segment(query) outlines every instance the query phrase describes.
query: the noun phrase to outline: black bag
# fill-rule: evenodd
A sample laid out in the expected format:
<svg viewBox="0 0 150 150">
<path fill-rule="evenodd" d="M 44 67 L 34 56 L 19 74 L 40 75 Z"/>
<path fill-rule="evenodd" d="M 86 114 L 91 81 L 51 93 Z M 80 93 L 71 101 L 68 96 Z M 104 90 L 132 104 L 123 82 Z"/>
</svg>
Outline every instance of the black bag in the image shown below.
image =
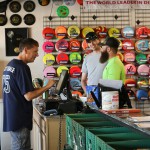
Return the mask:
<svg viewBox="0 0 150 150">
<path fill-rule="evenodd" d="M 98 85 L 100 89 L 100 97 L 102 100 L 101 92 L 106 91 L 118 91 L 119 95 L 119 108 L 124 108 L 124 105 L 127 104 L 128 108 L 132 108 L 131 102 L 128 95 L 127 91 L 124 85 L 120 88 L 122 89 L 117 89 L 110 87 L 105 86 L 101 84 L 98 84 Z"/>
<path fill-rule="evenodd" d="M 13 0 L 2 0 L 4 1 L 0 2 L 0 13 L 6 12 L 7 7 L 8 3 L 12 1 Z"/>
</svg>

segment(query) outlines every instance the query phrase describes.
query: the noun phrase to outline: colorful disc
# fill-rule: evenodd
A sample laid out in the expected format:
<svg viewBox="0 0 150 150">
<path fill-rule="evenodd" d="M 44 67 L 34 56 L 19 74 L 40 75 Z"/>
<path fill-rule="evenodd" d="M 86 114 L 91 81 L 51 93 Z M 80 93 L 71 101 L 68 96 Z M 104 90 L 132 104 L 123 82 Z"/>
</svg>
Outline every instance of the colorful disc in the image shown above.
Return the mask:
<svg viewBox="0 0 150 150">
<path fill-rule="evenodd" d="M 35 3 L 33 1 L 29 0 L 27 0 L 23 5 L 24 10 L 28 12 L 32 12 L 35 8 Z"/>
<path fill-rule="evenodd" d="M 136 93 L 136 96 L 138 100 L 143 101 L 148 100 L 148 92 L 145 90 L 140 89 L 140 91 L 139 89 Z"/>
<path fill-rule="evenodd" d="M 57 76 L 59 77 L 63 69 L 64 70 L 70 70 L 65 66 L 59 66 L 57 69 Z"/>
<path fill-rule="evenodd" d="M 108 31 L 108 33 L 109 37 L 113 37 L 118 38 L 120 35 L 120 30 L 116 28 L 110 28 Z"/>
<path fill-rule="evenodd" d="M 54 44 L 52 42 L 48 41 L 47 41 L 45 42 L 44 42 L 42 47 L 44 51 L 44 52 L 49 53 L 51 53 L 54 49 Z"/>
<path fill-rule="evenodd" d="M 127 38 L 133 38 L 135 33 L 134 32 L 134 28 L 129 26 L 125 27 L 121 30 L 122 37 Z"/>
<path fill-rule="evenodd" d="M 72 64 L 79 64 L 81 61 L 81 57 L 80 53 L 76 52 L 74 52 L 70 54 L 69 59 Z"/>
<path fill-rule="evenodd" d="M 77 2 L 79 5 L 83 5 L 83 0 L 77 0 Z"/>
<path fill-rule="evenodd" d="M 123 63 L 124 57 L 121 52 L 117 52 L 117 56 Z"/>
<path fill-rule="evenodd" d="M 65 38 L 67 33 L 67 31 L 65 27 L 63 26 L 59 26 L 55 28 L 55 32 L 56 38 L 61 39 Z"/>
<path fill-rule="evenodd" d="M 16 13 L 18 13 L 21 9 L 21 4 L 17 1 L 12 1 L 9 6 L 9 7 L 11 11 L 11 12 Z"/>
<path fill-rule="evenodd" d="M 69 10 L 67 6 L 59 6 L 57 9 L 57 14 L 60 18 L 64 18 L 68 16 L 69 14 Z"/>
<path fill-rule="evenodd" d="M 4 26 L 7 22 L 7 18 L 6 15 L 0 14 L 0 26 Z"/>
<path fill-rule="evenodd" d="M 123 40 L 122 43 L 122 48 L 125 52 L 126 51 L 134 50 L 134 42 L 131 40 Z"/>
<path fill-rule="evenodd" d="M 46 77 L 48 79 L 55 77 L 56 74 L 56 70 L 51 66 L 49 66 L 45 68 L 43 72 L 45 78 Z"/>
<path fill-rule="evenodd" d="M 79 51 L 80 49 L 80 42 L 78 40 L 74 39 L 70 41 L 69 44 L 69 50 L 73 52 Z"/>
<path fill-rule="evenodd" d="M 104 26 L 99 26 L 95 28 L 95 32 L 99 38 L 106 38 L 107 34 L 107 28 Z"/>
<path fill-rule="evenodd" d="M 75 38 L 79 36 L 80 34 L 80 29 L 76 26 L 70 26 L 67 31 L 69 37 L 71 38 Z"/>
<path fill-rule="evenodd" d="M 146 56 L 147 55 L 140 53 L 136 55 L 136 62 L 139 64 L 145 64 L 147 60 Z"/>
<path fill-rule="evenodd" d="M 124 53 L 124 61 L 127 62 L 134 62 L 135 60 L 135 53 L 133 52 L 128 52 Z"/>
<path fill-rule="evenodd" d="M 34 24 L 36 20 L 34 15 L 30 14 L 26 14 L 24 17 L 24 23 L 27 25 L 33 25 Z"/>
<path fill-rule="evenodd" d="M 127 75 L 132 75 L 136 73 L 136 67 L 132 64 L 126 64 L 125 66 L 125 70 Z"/>
<path fill-rule="evenodd" d="M 58 64 L 67 64 L 69 60 L 69 58 L 67 54 L 65 53 L 61 53 L 57 55 L 56 60 Z"/>
<path fill-rule="evenodd" d="M 83 40 L 82 44 L 82 48 L 84 51 L 84 53 L 88 54 L 92 52 L 93 51 L 88 45 L 86 41 L 87 40 Z"/>
<path fill-rule="evenodd" d="M 82 34 L 83 38 L 85 38 L 87 33 L 91 32 L 95 32 L 94 31 L 91 27 L 85 27 L 84 29 L 83 27 Z"/>
<path fill-rule="evenodd" d="M 45 65 L 52 66 L 50 65 L 54 64 L 55 60 L 55 57 L 51 54 L 47 53 L 49 54 L 45 54 L 43 58 L 43 61 Z"/>
<path fill-rule="evenodd" d="M 69 6 L 73 6 L 75 4 L 76 0 L 63 0 L 65 4 L 65 5 Z"/>
<path fill-rule="evenodd" d="M 136 29 L 136 37 L 140 39 L 143 38 L 147 38 L 148 36 L 148 31 L 149 33 L 148 29 L 149 30 L 147 27 L 143 26 L 144 27 L 140 27 Z"/>
<path fill-rule="evenodd" d="M 141 65 L 137 68 L 137 70 L 138 74 L 142 76 L 148 76 L 150 71 L 150 69 L 147 65 L 143 64 Z"/>
<path fill-rule="evenodd" d="M 12 16 L 11 14 L 10 20 L 11 24 L 17 26 L 21 24 L 22 20 L 21 16 L 17 14 L 13 14 Z"/>
<path fill-rule="evenodd" d="M 135 44 L 135 48 L 137 52 L 143 52 L 148 50 L 149 48 L 149 41 L 147 40 L 138 40 Z"/>
<path fill-rule="evenodd" d="M 136 85 L 136 81 L 134 79 L 130 78 L 128 79 L 126 79 L 125 82 L 125 86 L 128 87 L 135 87 Z"/>
<path fill-rule="evenodd" d="M 141 88 L 148 88 L 149 87 L 149 83 L 147 78 L 139 78 L 137 82 L 138 87 Z"/>
<path fill-rule="evenodd" d="M 67 41 L 64 39 L 60 39 L 60 40 L 56 42 L 55 47 L 56 50 L 61 52 L 65 52 L 68 48 L 68 46 L 69 46 Z"/>
<path fill-rule="evenodd" d="M 42 6 L 47 6 L 50 2 L 50 0 L 38 0 L 38 3 Z"/>
<path fill-rule="evenodd" d="M 81 75 L 81 68 L 77 66 L 72 66 L 69 71 L 71 77 L 74 78 L 82 76 Z"/>
<path fill-rule="evenodd" d="M 48 40 L 52 39 L 54 35 L 54 30 L 53 29 L 49 27 L 45 27 L 42 32 L 43 37 Z"/>
<path fill-rule="evenodd" d="M 77 78 L 70 78 L 70 86 L 72 90 L 80 90 L 81 88 L 81 83 L 79 79 Z"/>
</svg>

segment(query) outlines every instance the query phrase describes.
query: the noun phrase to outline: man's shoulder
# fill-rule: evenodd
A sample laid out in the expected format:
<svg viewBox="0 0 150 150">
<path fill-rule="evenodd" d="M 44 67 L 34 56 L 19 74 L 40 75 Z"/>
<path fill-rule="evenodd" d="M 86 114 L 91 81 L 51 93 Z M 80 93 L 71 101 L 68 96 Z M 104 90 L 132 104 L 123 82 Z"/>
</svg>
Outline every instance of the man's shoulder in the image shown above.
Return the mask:
<svg viewBox="0 0 150 150">
<path fill-rule="evenodd" d="M 95 57 L 97 54 L 93 52 L 89 53 L 86 57 L 87 58 Z"/>
</svg>

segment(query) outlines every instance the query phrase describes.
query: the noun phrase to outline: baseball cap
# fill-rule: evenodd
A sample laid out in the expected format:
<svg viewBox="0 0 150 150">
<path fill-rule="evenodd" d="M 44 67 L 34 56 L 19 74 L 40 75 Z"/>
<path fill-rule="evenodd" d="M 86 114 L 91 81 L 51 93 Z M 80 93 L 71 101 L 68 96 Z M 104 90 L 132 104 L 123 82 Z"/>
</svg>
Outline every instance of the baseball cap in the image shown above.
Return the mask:
<svg viewBox="0 0 150 150">
<path fill-rule="evenodd" d="M 112 37 L 110 37 L 106 38 L 106 39 L 103 43 L 99 43 L 99 46 L 105 46 L 106 45 L 112 48 L 114 48 L 118 49 L 118 48 L 120 44 L 120 43 L 116 38 Z"/>
<path fill-rule="evenodd" d="M 98 39 L 98 37 L 95 32 L 90 32 L 86 34 L 86 42 L 89 43 L 94 40 Z"/>
</svg>

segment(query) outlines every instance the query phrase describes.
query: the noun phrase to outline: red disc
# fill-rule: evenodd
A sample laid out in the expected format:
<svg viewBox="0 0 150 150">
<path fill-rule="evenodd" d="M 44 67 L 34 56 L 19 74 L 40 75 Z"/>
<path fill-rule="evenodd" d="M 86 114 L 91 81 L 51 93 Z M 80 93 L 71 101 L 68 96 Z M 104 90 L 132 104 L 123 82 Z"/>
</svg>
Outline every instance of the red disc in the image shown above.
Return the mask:
<svg viewBox="0 0 150 150">
<path fill-rule="evenodd" d="M 104 26 L 100 26 L 95 28 L 95 32 L 99 38 L 106 38 L 107 34 L 107 28 Z"/>
<path fill-rule="evenodd" d="M 47 27 L 43 29 L 42 34 L 44 38 L 48 40 L 53 38 L 54 34 L 54 30 L 52 28 L 48 27 Z"/>
<path fill-rule="evenodd" d="M 60 39 L 60 40 L 56 42 L 55 47 L 56 50 L 62 52 L 66 51 L 68 48 L 68 42 L 64 39 Z"/>
<path fill-rule="evenodd" d="M 124 61 L 127 62 L 134 62 L 135 60 L 135 53 L 133 52 L 125 52 L 124 55 Z"/>
<path fill-rule="evenodd" d="M 136 37 L 140 39 L 143 38 L 147 38 L 148 37 L 149 29 L 147 27 L 143 26 L 144 27 L 140 27 L 136 29 Z"/>
<path fill-rule="evenodd" d="M 83 5 L 83 0 L 77 0 L 77 2 L 79 5 Z"/>
<path fill-rule="evenodd" d="M 77 66 L 73 66 L 71 67 L 69 73 L 70 71 L 70 76 L 74 78 L 82 76 L 81 75 L 81 68 Z"/>
<path fill-rule="evenodd" d="M 128 87 L 135 87 L 136 85 L 136 80 L 135 80 L 131 78 L 130 79 L 126 79 L 125 82 L 125 86 Z"/>
<path fill-rule="evenodd" d="M 61 53 L 57 55 L 56 60 L 58 64 L 67 64 L 69 60 L 68 55 L 65 53 Z"/>
<path fill-rule="evenodd" d="M 80 49 L 80 42 L 78 40 L 74 39 L 70 41 L 69 44 L 69 50 L 73 52 L 81 50 Z"/>
<path fill-rule="evenodd" d="M 134 42 L 131 40 L 123 40 L 122 43 L 122 49 L 126 51 L 134 50 Z"/>
<path fill-rule="evenodd" d="M 136 73 L 136 67 L 132 64 L 129 64 L 125 65 L 125 70 L 127 75 L 132 75 Z"/>
</svg>

